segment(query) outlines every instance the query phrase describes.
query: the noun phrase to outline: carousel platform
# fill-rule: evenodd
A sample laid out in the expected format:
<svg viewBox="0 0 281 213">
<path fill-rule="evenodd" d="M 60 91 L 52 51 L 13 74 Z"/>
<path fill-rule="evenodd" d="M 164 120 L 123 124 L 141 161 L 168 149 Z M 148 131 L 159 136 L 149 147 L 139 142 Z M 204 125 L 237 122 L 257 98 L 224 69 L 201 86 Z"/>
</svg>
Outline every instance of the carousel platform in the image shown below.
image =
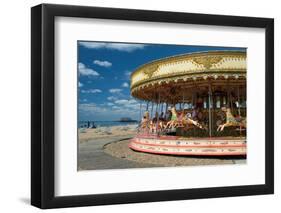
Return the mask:
<svg viewBox="0 0 281 213">
<path fill-rule="evenodd" d="M 170 155 L 174 155 L 211 156 L 233 156 L 246 155 L 246 139 L 243 137 L 221 137 L 199 138 L 186 138 L 178 136 L 161 136 L 145 134 L 140 134 L 133 138 L 130 142 L 129 147 L 136 151 L 151 153 L 160 154 Z"/>
</svg>

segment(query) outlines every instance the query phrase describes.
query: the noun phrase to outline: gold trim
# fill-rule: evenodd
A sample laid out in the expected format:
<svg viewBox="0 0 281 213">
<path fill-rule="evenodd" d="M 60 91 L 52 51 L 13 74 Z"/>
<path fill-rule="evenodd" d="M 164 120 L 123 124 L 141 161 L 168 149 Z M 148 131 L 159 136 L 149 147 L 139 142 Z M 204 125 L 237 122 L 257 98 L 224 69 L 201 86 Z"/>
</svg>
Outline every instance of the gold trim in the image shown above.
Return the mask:
<svg viewBox="0 0 281 213">
<path fill-rule="evenodd" d="M 196 63 L 202 65 L 207 69 L 210 69 L 213 64 L 217 64 L 219 62 L 224 58 L 220 56 L 214 57 L 208 57 L 204 56 L 206 57 L 197 57 L 193 59 L 192 60 Z"/>
<path fill-rule="evenodd" d="M 242 86 L 246 86 L 246 52 L 230 51 L 211 51 L 209 52 L 191 53 L 189 54 L 179 55 L 161 59 L 145 64 L 136 69 L 131 75 L 131 95 L 137 98 L 146 100 L 152 99 L 152 92 L 157 88 L 162 87 L 168 89 L 174 86 L 177 87 L 183 86 L 184 87 L 188 87 L 197 85 L 198 87 L 203 86 L 211 81 L 214 85 L 216 84 L 227 85 L 231 82 L 232 85 L 237 83 Z M 177 65 L 183 62 L 188 63 L 192 63 L 182 68 Z"/>
<path fill-rule="evenodd" d="M 246 54 L 245 52 L 237 51 L 210 51 L 208 52 L 201 52 L 191 53 L 173 56 L 160 59 L 152 61 L 142 65 L 135 70 L 131 75 L 131 78 L 139 72 L 146 69 L 149 66 L 157 65 L 158 67 L 169 63 L 176 62 L 186 61 L 195 57 L 210 56 L 214 55 L 227 57 L 234 58 L 246 59 Z"/>
</svg>

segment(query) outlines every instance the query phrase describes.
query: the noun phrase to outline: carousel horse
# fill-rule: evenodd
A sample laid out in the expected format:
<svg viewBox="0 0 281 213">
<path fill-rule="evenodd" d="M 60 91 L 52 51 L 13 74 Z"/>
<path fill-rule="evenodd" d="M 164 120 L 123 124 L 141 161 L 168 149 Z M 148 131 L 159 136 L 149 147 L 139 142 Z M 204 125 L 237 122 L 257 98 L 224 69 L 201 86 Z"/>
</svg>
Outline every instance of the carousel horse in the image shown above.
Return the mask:
<svg viewBox="0 0 281 213">
<path fill-rule="evenodd" d="M 207 129 L 207 128 L 203 126 L 203 125 L 196 121 L 191 119 L 192 118 L 184 117 L 183 121 L 182 122 L 184 126 L 194 125 L 194 126 L 199 128 L 202 129 Z"/>
<path fill-rule="evenodd" d="M 171 109 L 172 115 L 171 120 L 166 124 L 165 128 L 185 127 L 189 125 L 193 125 L 201 129 L 205 129 L 205 127 L 204 127 L 196 121 L 184 116 L 184 112 L 181 113 L 180 116 L 178 116 L 174 107 Z"/>
<path fill-rule="evenodd" d="M 172 107 L 170 110 L 172 114 L 170 122 L 169 120 L 165 126 L 165 129 L 172 128 L 174 128 L 179 125 L 177 113 L 175 107 Z"/>
<path fill-rule="evenodd" d="M 164 118 L 162 117 L 164 116 L 160 117 L 158 115 L 158 111 L 157 113 L 156 111 L 155 116 L 150 122 L 150 130 L 151 132 L 155 132 L 164 130 L 165 122 Z M 161 116 L 163 114 L 162 112 Z"/>
<path fill-rule="evenodd" d="M 245 129 L 247 128 L 246 125 L 246 118 L 236 119 L 232 114 L 230 108 L 222 107 L 222 111 L 226 113 L 226 123 L 222 124 L 218 126 L 217 131 L 223 131 L 225 127 L 235 126 L 236 127 L 245 128 Z"/>
<path fill-rule="evenodd" d="M 146 129 L 150 127 L 150 122 L 149 113 L 147 110 L 144 114 L 144 115 L 141 122 L 140 127 L 142 129 Z"/>
</svg>

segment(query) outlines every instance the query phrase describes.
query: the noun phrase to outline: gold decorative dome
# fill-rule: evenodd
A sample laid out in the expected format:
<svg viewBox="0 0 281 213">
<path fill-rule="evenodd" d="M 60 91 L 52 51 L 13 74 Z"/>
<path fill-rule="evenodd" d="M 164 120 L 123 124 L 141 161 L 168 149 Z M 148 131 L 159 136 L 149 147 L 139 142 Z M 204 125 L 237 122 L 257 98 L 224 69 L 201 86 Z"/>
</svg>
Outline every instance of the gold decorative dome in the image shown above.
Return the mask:
<svg viewBox="0 0 281 213">
<path fill-rule="evenodd" d="M 209 51 L 207 52 L 199 52 L 173 56 L 153 61 L 143 65 L 136 69 L 131 75 L 131 95 L 136 98 L 143 100 L 154 101 L 164 101 L 170 103 L 176 103 L 183 99 L 191 96 L 196 87 L 196 91 L 205 90 L 211 85 L 214 88 L 219 87 L 223 90 L 227 87 L 239 86 L 240 87 L 246 87 L 246 70 L 247 66 L 246 59 L 246 52 L 240 51 Z"/>
</svg>

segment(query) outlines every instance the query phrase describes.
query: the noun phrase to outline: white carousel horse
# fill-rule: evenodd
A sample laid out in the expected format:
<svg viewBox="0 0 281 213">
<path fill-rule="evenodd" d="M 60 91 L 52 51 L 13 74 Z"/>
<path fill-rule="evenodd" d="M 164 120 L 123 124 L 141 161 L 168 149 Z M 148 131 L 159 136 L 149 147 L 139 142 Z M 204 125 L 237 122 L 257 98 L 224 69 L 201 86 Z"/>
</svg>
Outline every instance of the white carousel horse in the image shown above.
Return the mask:
<svg viewBox="0 0 281 213">
<path fill-rule="evenodd" d="M 170 110 L 172 114 L 171 119 L 171 120 L 167 122 L 167 123 L 164 127 L 165 129 L 174 128 L 178 126 L 179 125 L 177 113 L 175 107 L 171 107 L 173 108 Z"/>
<path fill-rule="evenodd" d="M 171 120 L 166 124 L 165 128 L 185 127 L 189 125 L 193 125 L 201 129 L 205 129 L 200 123 L 196 121 L 191 119 L 192 118 L 185 117 L 183 111 L 180 118 L 178 116 L 176 111 L 174 107 L 171 109 L 172 115 Z"/>
<path fill-rule="evenodd" d="M 141 129 L 145 129 L 149 128 L 150 124 L 150 120 L 149 113 L 147 110 L 144 114 L 144 115 L 141 122 L 140 127 Z"/>
<path fill-rule="evenodd" d="M 242 118 L 240 121 L 235 118 L 232 114 L 230 108 L 222 107 L 222 111 L 226 113 L 226 123 L 222 124 L 218 126 L 217 131 L 223 131 L 225 127 L 235 126 L 236 127 L 240 127 L 240 131 L 242 127 L 246 129 L 247 127 L 247 123 L 246 118 Z"/>
<path fill-rule="evenodd" d="M 196 121 L 191 119 L 192 118 L 187 118 L 185 116 L 182 122 L 184 126 L 193 125 L 196 127 L 200 128 L 201 129 L 205 129 L 207 128 L 203 126 L 203 125 Z"/>
</svg>

